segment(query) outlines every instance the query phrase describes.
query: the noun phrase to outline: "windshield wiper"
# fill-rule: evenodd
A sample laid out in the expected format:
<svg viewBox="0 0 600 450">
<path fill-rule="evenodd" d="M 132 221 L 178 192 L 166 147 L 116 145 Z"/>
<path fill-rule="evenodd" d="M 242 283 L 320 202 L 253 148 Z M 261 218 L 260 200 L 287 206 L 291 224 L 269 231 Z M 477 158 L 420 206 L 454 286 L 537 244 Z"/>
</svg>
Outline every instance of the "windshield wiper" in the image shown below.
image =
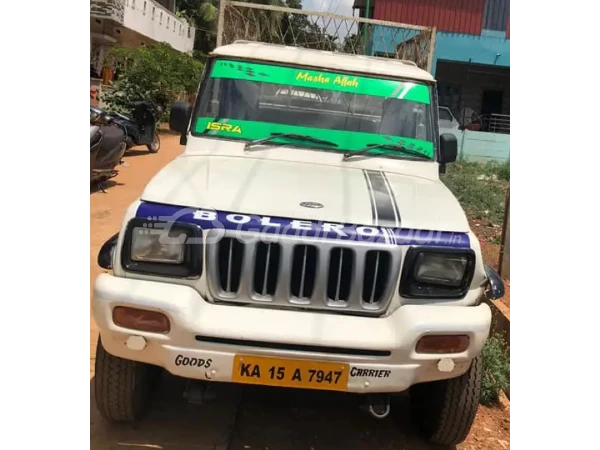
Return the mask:
<svg viewBox="0 0 600 450">
<path fill-rule="evenodd" d="M 382 149 L 395 150 L 400 151 L 409 155 L 418 157 L 429 160 L 430 158 L 426 155 L 416 150 L 407 147 L 401 144 L 367 144 L 367 147 L 364 148 L 357 151 L 346 152 L 343 157 L 343 161 L 344 161 L 352 157 L 357 156 L 368 153 L 371 150 L 380 148 Z"/>
<path fill-rule="evenodd" d="M 338 147 L 338 144 L 329 141 L 323 140 L 306 135 L 289 133 L 271 133 L 271 135 L 267 137 L 260 139 L 247 142 L 244 147 L 244 150 L 246 150 L 252 146 L 262 144 L 278 138 L 284 138 L 315 143 L 318 144 L 331 146 Z"/>
</svg>

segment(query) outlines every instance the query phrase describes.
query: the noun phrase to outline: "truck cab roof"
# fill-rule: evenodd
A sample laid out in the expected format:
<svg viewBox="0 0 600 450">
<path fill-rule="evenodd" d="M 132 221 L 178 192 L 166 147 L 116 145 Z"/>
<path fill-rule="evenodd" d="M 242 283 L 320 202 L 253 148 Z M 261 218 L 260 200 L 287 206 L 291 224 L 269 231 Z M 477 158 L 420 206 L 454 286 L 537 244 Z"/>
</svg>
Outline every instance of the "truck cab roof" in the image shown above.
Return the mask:
<svg viewBox="0 0 600 450">
<path fill-rule="evenodd" d="M 216 48 L 210 55 L 250 59 L 314 67 L 318 69 L 328 69 L 376 75 L 407 78 L 430 83 L 434 83 L 435 79 L 430 73 L 418 67 L 411 61 L 327 51 L 249 41 L 235 41 L 234 43 Z"/>
</svg>

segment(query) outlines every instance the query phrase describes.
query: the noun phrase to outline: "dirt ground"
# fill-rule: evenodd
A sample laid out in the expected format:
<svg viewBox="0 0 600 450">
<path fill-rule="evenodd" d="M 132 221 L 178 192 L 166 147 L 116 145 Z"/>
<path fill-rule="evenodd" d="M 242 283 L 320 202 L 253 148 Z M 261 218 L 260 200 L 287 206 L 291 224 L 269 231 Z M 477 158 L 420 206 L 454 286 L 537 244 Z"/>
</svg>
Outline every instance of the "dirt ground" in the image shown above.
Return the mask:
<svg viewBox="0 0 600 450">
<path fill-rule="evenodd" d="M 381 421 L 374 420 L 355 406 L 355 396 L 297 390 L 287 390 L 215 384 L 215 401 L 201 405 L 187 403 L 181 396 L 184 384 L 183 380 L 165 374 L 151 414 L 139 424 L 119 426 L 109 425 L 98 416 L 93 400 L 94 360 L 98 331 L 90 317 L 90 416 L 91 450 L 155 449 L 160 450 L 247 450 L 317 450 L 326 449 L 363 450 L 423 450 L 435 448 L 419 439 L 409 422 L 406 398 L 400 398 L 393 410 L 393 416 Z M 101 271 L 96 262 L 98 252 L 104 241 L 118 231 L 126 208 L 142 191 L 145 185 L 158 170 L 183 151 L 177 136 L 163 134 L 162 147 L 158 154 L 149 154 L 146 150 L 132 151 L 125 159 L 129 167 L 121 167 L 119 175 L 109 183 L 105 193 L 92 191 L 90 197 L 91 244 L 90 249 L 90 294 L 95 278 Z M 462 450 L 508 450 L 510 438 L 510 404 L 504 398 L 502 406 L 492 408 L 480 407 L 475 424 L 467 440 L 456 448 Z"/>
</svg>

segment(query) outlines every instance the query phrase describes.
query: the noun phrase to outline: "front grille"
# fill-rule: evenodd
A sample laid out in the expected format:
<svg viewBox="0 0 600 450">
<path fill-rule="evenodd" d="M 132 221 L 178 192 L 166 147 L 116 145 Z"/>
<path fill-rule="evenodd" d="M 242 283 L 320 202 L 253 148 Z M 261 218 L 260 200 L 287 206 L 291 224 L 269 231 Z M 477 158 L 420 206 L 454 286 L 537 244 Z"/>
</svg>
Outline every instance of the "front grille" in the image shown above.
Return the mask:
<svg viewBox="0 0 600 450">
<path fill-rule="evenodd" d="M 400 250 L 396 247 L 387 245 L 320 240 L 300 237 L 280 237 L 277 242 L 261 242 L 249 232 L 241 241 L 228 235 L 214 243 L 207 244 L 207 260 L 206 269 L 209 287 L 215 301 L 227 301 L 247 304 L 254 303 L 281 308 L 300 308 L 316 310 L 334 310 L 375 315 L 383 313 L 389 304 L 398 276 L 400 261 Z"/>
</svg>

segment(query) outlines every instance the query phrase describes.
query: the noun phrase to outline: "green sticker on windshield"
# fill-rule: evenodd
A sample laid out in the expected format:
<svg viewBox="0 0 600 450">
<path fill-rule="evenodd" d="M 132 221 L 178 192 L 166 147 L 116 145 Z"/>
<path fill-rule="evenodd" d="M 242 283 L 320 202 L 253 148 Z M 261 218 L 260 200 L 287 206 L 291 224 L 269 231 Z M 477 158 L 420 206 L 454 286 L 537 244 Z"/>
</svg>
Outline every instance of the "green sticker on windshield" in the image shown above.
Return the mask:
<svg viewBox="0 0 600 450">
<path fill-rule="evenodd" d="M 430 104 L 430 90 L 428 86 L 420 83 L 404 81 L 397 81 L 335 73 L 328 71 L 316 71 L 303 68 L 296 68 L 227 60 L 216 60 L 211 72 L 211 78 L 223 78 L 245 80 L 264 83 L 268 83 L 352 93 L 357 94 L 399 99 L 426 104 Z"/>
<path fill-rule="evenodd" d="M 272 143 L 287 143 L 294 142 L 294 145 L 303 146 L 320 147 L 344 152 L 349 151 L 357 151 L 369 146 L 378 144 L 401 145 L 418 152 L 432 159 L 434 151 L 432 142 L 418 139 L 388 135 L 341 130 L 289 125 L 232 119 L 223 119 L 215 122 L 213 118 L 203 117 L 197 119 L 194 130 L 195 134 L 206 132 L 207 137 L 213 135 L 235 139 L 252 140 L 268 137 L 275 133 L 291 133 L 300 134 L 335 143 L 337 147 L 306 142 L 289 140 L 284 138 L 280 138 Z M 386 155 L 411 156 L 398 150 L 384 149 L 374 149 L 369 152 L 370 155 Z"/>
</svg>

